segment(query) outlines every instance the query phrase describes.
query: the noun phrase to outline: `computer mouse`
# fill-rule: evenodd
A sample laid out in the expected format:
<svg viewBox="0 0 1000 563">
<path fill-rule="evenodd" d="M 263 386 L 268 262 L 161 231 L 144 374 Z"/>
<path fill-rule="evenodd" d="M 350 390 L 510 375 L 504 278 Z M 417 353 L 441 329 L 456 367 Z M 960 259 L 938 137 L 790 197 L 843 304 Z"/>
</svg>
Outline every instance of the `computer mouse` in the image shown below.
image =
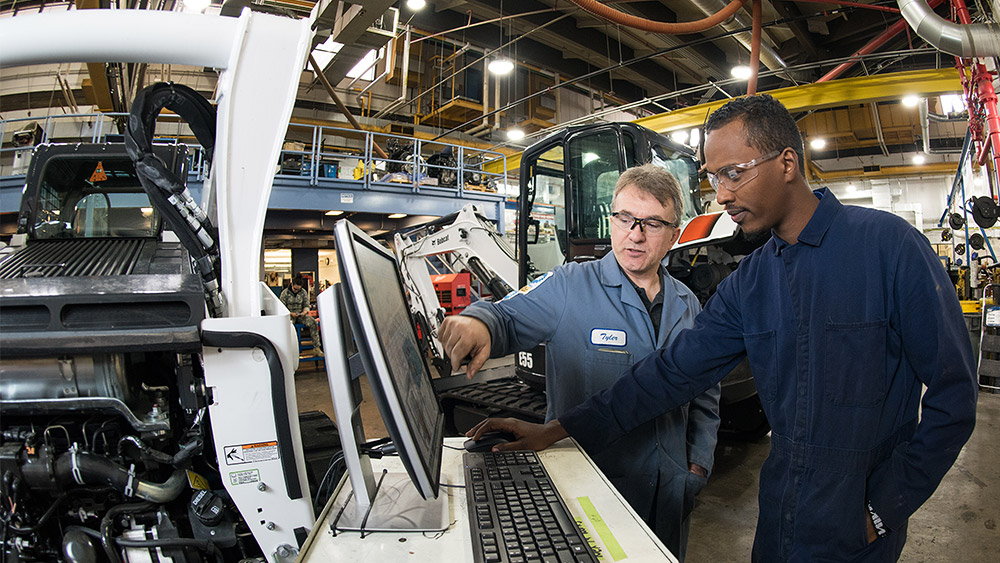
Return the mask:
<svg viewBox="0 0 1000 563">
<path fill-rule="evenodd" d="M 483 434 L 479 440 L 468 439 L 464 443 L 464 447 L 467 451 L 474 452 L 478 452 L 491 451 L 494 445 L 515 441 L 517 437 L 510 433 L 501 431 L 494 431 Z"/>
</svg>

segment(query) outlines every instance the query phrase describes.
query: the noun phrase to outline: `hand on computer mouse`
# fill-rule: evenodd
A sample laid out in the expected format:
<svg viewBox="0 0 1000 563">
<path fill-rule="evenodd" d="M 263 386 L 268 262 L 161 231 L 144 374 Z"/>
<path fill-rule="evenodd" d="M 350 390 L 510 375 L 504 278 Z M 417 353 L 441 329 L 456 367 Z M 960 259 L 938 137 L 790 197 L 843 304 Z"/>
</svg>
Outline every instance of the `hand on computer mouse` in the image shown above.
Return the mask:
<svg viewBox="0 0 1000 563">
<path fill-rule="evenodd" d="M 510 433 L 498 431 L 484 433 L 478 440 L 471 438 L 463 443 L 464 447 L 467 451 L 474 452 L 492 451 L 495 446 L 515 441 L 517 437 Z"/>
<path fill-rule="evenodd" d="M 513 418 L 486 418 L 466 433 L 466 436 L 479 441 L 486 433 L 499 431 L 511 434 L 517 439 L 495 445 L 492 451 L 525 450 L 531 450 L 540 451 L 557 441 L 568 436 L 568 434 L 558 421 L 554 420 L 546 424 L 536 424 Z"/>
</svg>

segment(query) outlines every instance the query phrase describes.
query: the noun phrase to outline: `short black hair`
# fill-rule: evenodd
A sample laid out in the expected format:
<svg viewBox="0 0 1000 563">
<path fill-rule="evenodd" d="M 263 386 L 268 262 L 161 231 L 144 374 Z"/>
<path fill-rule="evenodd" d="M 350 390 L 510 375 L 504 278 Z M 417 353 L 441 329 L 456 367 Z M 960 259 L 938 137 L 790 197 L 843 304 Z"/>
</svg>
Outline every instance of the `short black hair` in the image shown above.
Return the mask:
<svg viewBox="0 0 1000 563">
<path fill-rule="evenodd" d="M 301 275 L 297 275 L 293 278 L 292 283 L 293 285 L 304 286 L 306 285 L 304 279 Z"/>
<path fill-rule="evenodd" d="M 768 94 L 760 94 L 732 99 L 710 115 L 705 124 L 705 134 L 720 128 L 735 120 L 742 120 L 748 145 L 759 150 L 763 154 L 790 147 L 798 154 L 799 169 L 805 177 L 803 144 L 801 134 L 792 116 L 782 103 Z"/>
</svg>

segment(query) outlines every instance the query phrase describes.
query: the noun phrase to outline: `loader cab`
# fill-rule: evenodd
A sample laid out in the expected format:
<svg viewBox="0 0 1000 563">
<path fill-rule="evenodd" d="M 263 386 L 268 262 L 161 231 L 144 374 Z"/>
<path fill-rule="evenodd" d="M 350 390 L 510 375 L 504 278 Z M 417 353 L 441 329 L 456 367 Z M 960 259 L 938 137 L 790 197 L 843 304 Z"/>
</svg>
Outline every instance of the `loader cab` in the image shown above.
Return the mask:
<svg viewBox="0 0 1000 563">
<path fill-rule="evenodd" d="M 567 128 L 547 137 L 525 150 L 521 160 L 520 179 L 520 202 L 518 220 L 518 260 L 520 285 L 566 262 L 599 259 L 611 250 L 609 217 L 614 187 L 621 173 L 632 166 L 652 162 L 664 167 L 678 179 L 684 191 L 684 208 L 681 221 L 687 221 L 701 212 L 698 164 L 693 150 L 652 131 L 631 123 L 614 123 Z"/>
<path fill-rule="evenodd" d="M 149 200 L 137 176 L 134 165 L 126 153 L 123 144 L 107 143 L 103 144 L 43 144 L 35 149 L 26 179 L 26 185 L 18 220 L 18 232 L 27 234 L 30 240 L 117 238 L 158 238 L 163 226 L 162 217 Z M 172 169 L 183 175 L 186 160 L 186 147 L 182 145 L 158 145 L 155 152 Z"/>
</svg>

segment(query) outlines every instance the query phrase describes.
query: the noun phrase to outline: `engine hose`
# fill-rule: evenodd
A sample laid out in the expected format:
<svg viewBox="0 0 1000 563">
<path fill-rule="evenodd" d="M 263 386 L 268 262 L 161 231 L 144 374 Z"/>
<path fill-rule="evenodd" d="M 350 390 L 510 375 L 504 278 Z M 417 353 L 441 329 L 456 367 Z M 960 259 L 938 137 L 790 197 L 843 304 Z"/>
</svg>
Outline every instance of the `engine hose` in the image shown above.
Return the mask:
<svg viewBox="0 0 1000 563">
<path fill-rule="evenodd" d="M 126 442 L 132 444 L 139 449 L 142 454 L 147 458 L 162 464 L 167 464 L 177 467 L 186 461 L 196 453 L 200 451 L 203 445 L 202 439 L 197 437 L 186 443 L 181 445 L 177 453 L 172 455 L 154 449 L 135 436 L 128 435 L 121 438 L 119 444 Z"/>
<path fill-rule="evenodd" d="M 101 522 L 101 541 L 103 548 L 111 563 L 123 563 L 113 544 L 114 540 L 111 534 L 113 530 L 115 522 L 119 516 L 128 513 L 148 512 L 155 508 L 154 504 L 147 502 L 142 502 L 138 503 L 117 505 L 111 508 L 106 512 Z"/>
<path fill-rule="evenodd" d="M 637 29 L 649 32 L 673 35 L 695 33 L 707 30 L 725 21 L 734 15 L 746 0 L 734 0 L 717 13 L 697 21 L 674 23 L 659 22 L 627 14 L 604 5 L 595 0 L 570 0 L 575 4 L 590 13 L 602 19 Z"/>
<path fill-rule="evenodd" d="M 221 551 L 218 546 L 209 540 L 201 540 L 190 538 L 171 538 L 149 539 L 134 540 L 119 538 L 115 538 L 115 543 L 121 547 L 140 547 L 149 548 L 172 547 L 193 547 L 203 551 L 212 552 L 216 559 L 217 563 L 224 563 L 224 559 Z"/>
<path fill-rule="evenodd" d="M 183 489 L 186 480 L 185 471 L 177 470 L 164 484 L 151 483 L 137 479 L 133 470 L 127 470 L 109 459 L 90 453 L 75 451 L 70 451 L 59 456 L 54 465 L 54 471 L 57 481 L 65 485 L 75 485 L 97 484 L 106 485 L 122 493 L 127 497 L 135 497 L 162 504 L 170 501 L 177 497 Z"/>
<path fill-rule="evenodd" d="M 187 482 L 187 476 L 185 470 L 176 470 L 168 479 L 167 481 L 161 484 L 138 481 L 135 491 L 135 497 L 162 504 L 177 498 Z"/>
</svg>

